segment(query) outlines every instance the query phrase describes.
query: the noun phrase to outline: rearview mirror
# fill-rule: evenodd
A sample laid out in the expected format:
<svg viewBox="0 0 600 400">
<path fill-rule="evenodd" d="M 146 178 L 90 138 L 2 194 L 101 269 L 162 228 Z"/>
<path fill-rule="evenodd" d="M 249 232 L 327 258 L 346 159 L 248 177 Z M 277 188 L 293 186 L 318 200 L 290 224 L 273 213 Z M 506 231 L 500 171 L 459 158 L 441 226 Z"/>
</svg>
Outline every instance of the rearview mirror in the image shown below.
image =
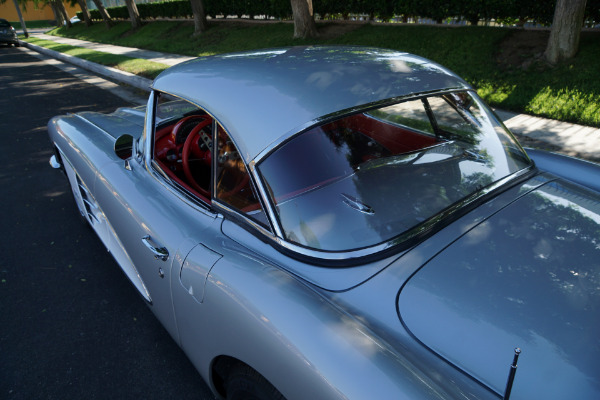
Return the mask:
<svg viewBox="0 0 600 400">
<path fill-rule="evenodd" d="M 114 150 L 117 156 L 122 159 L 125 160 L 129 159 L 132 155 L 134 138 L 128 134 L 123 134 L 117 139 L 114 145 Z"/>
</svg>

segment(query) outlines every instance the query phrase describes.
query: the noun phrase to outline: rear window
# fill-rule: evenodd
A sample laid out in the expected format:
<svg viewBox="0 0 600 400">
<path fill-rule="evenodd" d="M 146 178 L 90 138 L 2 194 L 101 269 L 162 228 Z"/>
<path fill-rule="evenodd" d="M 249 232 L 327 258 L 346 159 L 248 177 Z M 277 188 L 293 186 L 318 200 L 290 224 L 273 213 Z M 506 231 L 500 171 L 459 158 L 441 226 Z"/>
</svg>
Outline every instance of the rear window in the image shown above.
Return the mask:
<svg viewBox="0 0 600 400">
<path fill-rule="evenodd" d="M 530 161 L 512 137 L 479 100 L 467 91 L 419 98 L 363 113 L 351 115 L 306 131 L 283 145 L 258 165 L 285 236 L 290 242 L 313 249 L 332 251 L 344 251 L 364 248 L 391 240 L 402 235 L 479 190 L 528 166 Z"/>
</svg>

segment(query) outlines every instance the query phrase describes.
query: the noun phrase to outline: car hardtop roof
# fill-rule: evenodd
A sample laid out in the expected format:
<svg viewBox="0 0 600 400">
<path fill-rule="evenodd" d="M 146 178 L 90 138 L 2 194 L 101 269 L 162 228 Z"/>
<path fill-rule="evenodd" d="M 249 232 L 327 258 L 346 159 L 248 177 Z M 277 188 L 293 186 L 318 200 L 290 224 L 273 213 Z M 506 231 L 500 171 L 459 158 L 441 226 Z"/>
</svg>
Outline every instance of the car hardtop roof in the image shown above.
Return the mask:
<svg viewBox="0 0 600 400">
<path fill-rule="evenodd" d="M 230 134 L 246 163 L 263 156 L 265 150 L 285 140 L 294 134 L 314 124 L 324 117 L 343 111 L 348 112 L 355 108 L 380 101 L 447 89 L 460 89 L 471 88 L 466 82 L 445 68 L 419 56 L 392 50 L 353 46 L 299 46 L 290 48 L 268 49 L 203 57 L 179 64 L 164 71 L 154 81 L 153 88 L 190 101 L 203 108 L 219 121 Z"/>
</svg>

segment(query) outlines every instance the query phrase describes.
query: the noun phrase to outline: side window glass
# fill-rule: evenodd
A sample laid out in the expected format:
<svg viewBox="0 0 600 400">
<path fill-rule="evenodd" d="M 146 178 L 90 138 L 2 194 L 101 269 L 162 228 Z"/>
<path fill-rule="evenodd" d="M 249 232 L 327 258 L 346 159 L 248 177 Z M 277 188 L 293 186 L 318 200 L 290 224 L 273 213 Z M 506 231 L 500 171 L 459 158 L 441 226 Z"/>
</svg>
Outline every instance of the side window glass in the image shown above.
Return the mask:
<svg viewBox="0 0 600 400">
<path fill-rule="evenodd" d="M 219 125 L 217 125 L 217 135 L 218 141 L 217 146 L 216 198 L 230 207 L 239 211 L 264 226 L 268 227 L 267 219 L 259 201 L 251 181 L 250 176 L 240 155 L 237 149 L 224 129 Z"/>
<path fill-rule="evenodd" d="M 414 100 L 410 101 L 407 101 L 383 108 L 371 111 L 368 115 L 405 127 L 424 133 L 435 134 L 433 127 L 421 100 Z"/>
<path fill-rule="evenodd" d="M 174 182 L 203 200 L 209 203 L 211 198 L 211 168 L 212 130 L 213 120 L 204 110 L 186 101 L 174 99 L 160 93 L 156 107 L 155 118 L 154 145 L 153 154 L 156 165 Z"/>
<path fill-rule="evenodd" d="M 451 96 L 446 96 L 446 98 L 440 97 L 430 97 L 427 99 L 440 129 L 444 132 L 463 138 L 468 138 L 476 135 L 479 131 L 480 125 L 476 124 L 476 120 L 466 108 L 459 108 L 460 104 Z M 476 111 L 478 106 L 474 105 L 472 108 Z"/>
</svg>

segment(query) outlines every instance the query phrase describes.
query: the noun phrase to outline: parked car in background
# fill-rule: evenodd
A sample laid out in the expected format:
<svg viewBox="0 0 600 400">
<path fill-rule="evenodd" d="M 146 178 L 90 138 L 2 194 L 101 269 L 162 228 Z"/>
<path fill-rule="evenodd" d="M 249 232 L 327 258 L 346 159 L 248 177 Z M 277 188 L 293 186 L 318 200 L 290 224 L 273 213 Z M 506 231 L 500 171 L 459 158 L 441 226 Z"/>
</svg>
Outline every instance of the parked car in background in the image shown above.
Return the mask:
<svg viewBox="0 0 600 400">
<path fill-rule="evenodd" d="M 20 46 L 17 35 L 16 31 L 8 21 L 4 19 L 0 19 L 0 43 L 4 44 L 13 45 L 16 47 Z"/>
<path fill-rule="evenodd" d="M 143 298 L 219 398 L 298 399 L 600 399 L 600 166 L 539 150 L 525 151 L 469 85 L 444 67 L 412 54 L 374 48 L 309 46 L 254 51 L 201 58 L 169 68 L 154 81 L 146 107 L 120 109 L 108 115 L 85 112 L 52 118 L 47 127 L 55 153 L 50 165 L 65 172 L 81 216 L 93 228 Z"/>
</svg>

